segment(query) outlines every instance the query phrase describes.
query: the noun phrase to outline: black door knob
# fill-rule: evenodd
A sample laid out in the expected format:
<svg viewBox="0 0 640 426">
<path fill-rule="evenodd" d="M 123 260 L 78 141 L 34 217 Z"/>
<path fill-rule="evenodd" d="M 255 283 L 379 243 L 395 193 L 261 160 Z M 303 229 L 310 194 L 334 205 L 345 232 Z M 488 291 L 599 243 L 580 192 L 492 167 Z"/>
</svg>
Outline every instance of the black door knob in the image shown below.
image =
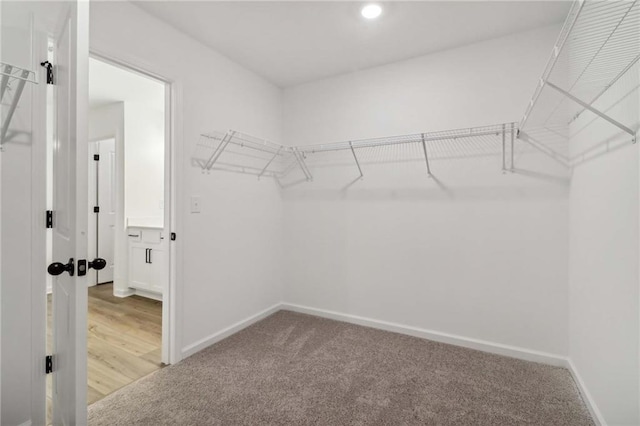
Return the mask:
<svg viewBox="0 0 640 426">
<path fill-rule="evenodd" d="M 106 260 L 105 260 L 101 258 L 96 258 L 92 261 L 88 261 L 88 268 L 92 268 L 96 270 L 101 270 L 105 268 L 106 266 Z"/>
<path fill-rule="evenodd" d="M 59 262 L 54 262 L 48 266 L 47 270 L 50 275 L 56 276 L 61 274 L 64 272 L 68 272 L 70 276 L 74 276 L 74 259 L 70 258 L 68 264 L 63 264 Z"/>
</svg>

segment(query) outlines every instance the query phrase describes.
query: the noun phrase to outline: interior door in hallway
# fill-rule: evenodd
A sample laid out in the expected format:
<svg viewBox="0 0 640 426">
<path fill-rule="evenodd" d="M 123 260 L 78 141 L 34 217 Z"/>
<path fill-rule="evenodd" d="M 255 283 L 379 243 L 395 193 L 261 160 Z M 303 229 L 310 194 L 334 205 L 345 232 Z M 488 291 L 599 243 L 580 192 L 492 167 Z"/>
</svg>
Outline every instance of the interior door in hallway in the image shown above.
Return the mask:
<svg viewBox="0 0 640 426">
<path fill-rule="evenodd" d="M 116 175 L 115 160 L 115 139 L 112 138 L 95 142 L 92 150 L 95 154 L 91 159 L 94 164 L 94 169 L 90 176 L 90 197 L 95 203 L 90 206 L 94 216 L 94 222 L 90 240 L 96 246 L 89 251 L 95 250 L 96 256 L 106 260 L 107 264 L 105 268 L 99 271 L 91 272 L 94 276 L 90 277 L 88 281 L 99 284 L 112 282 L 114 278 L 115 236 L 116 203 L 115 182 Z"/>
</svg>

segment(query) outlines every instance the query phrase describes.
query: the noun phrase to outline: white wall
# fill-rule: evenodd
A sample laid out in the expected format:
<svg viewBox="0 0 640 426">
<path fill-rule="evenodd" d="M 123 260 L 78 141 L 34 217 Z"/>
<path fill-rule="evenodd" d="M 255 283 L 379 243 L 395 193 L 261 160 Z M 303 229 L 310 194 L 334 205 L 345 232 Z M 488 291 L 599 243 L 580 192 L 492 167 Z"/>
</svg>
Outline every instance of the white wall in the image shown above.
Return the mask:
<svg viewBox="0 0 640 426">
<path fill-rule="evenodd" d="M 2 362 L 0 373 L 2 424 L 21 424 L 30 420 L 36 423 L 44 422 L 44 410 L 45 398 L 43 361 L 45 354 L 46 289 L 45 270 L 42 266 L 45 262 L 45 240 L 44 213 L 46 202 L 43 191 L 33 191 L 44 187 L 46 162 L 44 147 L 46 143 L 43 122 L 46 92 L 42 85 L 27 83 L 10 126 L 8 135 L 15 134 L 4 142 L 0 158 L 0 204 L 2 220 L 0 224 L 2 263 L 0 282 L 2 288 L 1 309 L 2 318 L 0 334 L 2 342 Z M 42 22 L 34 19 L 34 32 L 30 32 L 31 10 L 41 10 L 41 5 L 35 3 L 27 5 L 19 2 L 4 2 L 2 8 L 1 34 L 2 48 L 2 61 L 33 70 L 36 56 L 46 55 L 46 46 L 42 31 Z M 2 103 L 3 119 L 7 108 L 6 97 Z M 31 46 L 32 35 L 34 42 Z"/>
<path fill-rule="evenodd" d="M 501 174 L 501 155 L 434 161 L 430 164 L 437 179 L 428 180 L 424 164 L 364 167 L 365 179 L 342 192 L 319 181 L 285 193 L 285 250 L 287 261 L 285 300 L 290 303 L 359 316 L 559 355 L 567 355 L 568 257 L 568 183 L 566 173 L 551 160 L 526 148 L 519 141 L 515 174 Z M 285 141 L 290 144 L 305 144 L 486 125 L 519 120 L 560 29 L 554 26 L 286 89 L 284 95 Z"/>
<path fill-rule="evenodd" d="M 612 426 L 640 425 L 640 362 L 640 318 L 639 227 L 640 215 L 638 200 L 640 194 L 638 145 L 630 143 L 631 136 L 586 112 L 571 128 L 576 137 L 571 141 L 572 155 L 579 161 L 572 175 L 570 205 L 570 347 L 569 354 L 576 370 L 589 392 L 593 403 L 606 423 Z M 638 106 L 638 79 L 639 69 L 636 65 L 593 106 L 636 130 L 640 122 L 640 110 Z M 584 160 L 579 154 L 590 149 Z"/>
<path fill-rule="evenodd" d="M 32 295 L 30 262 L 24 262 L 32 258 L 31 244 L 32 228 L 31 170 L 32 140 L 30 135 L 33 130 L 31 119 L 33 104 L 33 97 L 32 85 L 25 87 L 19 107 L 13 119 L 10 131 L 23 131 L 23 135 L 3 145 L 4 151 L 0 153 L 1 169 L 0 183 L 2 187 L 0 204 L 2 208 L 2 275 L 0 279 L 2 287 L 2 313 L 3 317 L 1 334 L 3 339 L 2 370 L 0 374 L 2 378 L 2 424 L 19 424 L 29 419 L 30 413 L 29 401 L 32 397 L 30 383 L 24 379 L 30 377 L 31 361 L 28 355 L 31 351 L 31 311 Z M 18 17 L 10 29 L 7 21 L 2 22 L 3 61 L 11 63 L 10 58 L 26 67 L 30 65 L 26 48 L 22 53 L 19 49 L 29 47 L 24 43 L 20 43 L 28 33 L 28 27 L 20 29 L 21 24 L 29 24 Z M 21 15 L 12 14 L 10 7 L 5 7 L 3 19 L 11 19 Z M 15 42 L 15 48 L 9 41 Z"/>
<path fill-rule="evenodd" d="M 559 31 L 559 27 L 550 27 L 429 55 L 285 89 L 285 136 L 288 143 L 297 144 L 442 130 L 493 124 L 520 119 L 538 80 Z"/>
<path fill-rule="evenodd" d="M 176 81 L 178 115 L 175 131 L 177 148 L 183 155 L 180 165 L 184 171 L 177 184 L 178 210 L 183 219 L 182 228 L 177 229 L 182 256 L 177 262 L 184 272 L 179 283 L 181 294 L 178 308 L 183 314 L 177 321 L 183 338 L 179 348 L 189 347 L 231 325 L 281 301 L 282 229 L 282 207 L 279 193 L 273 182 L 242 175 L 219 173 L 204 175 L 190 165 L 190 158 L 200 133 L 216 129 L 225 130 L 231 128 L 277 140 L 282 140 L 281 92 L 277 87 L 148 15 L 130 3 L 112 2 L 92 3 L 91 18 L 91 49 Z M 201 196 L 202 213 L 194 214 L 189 213 L 189 199 L 191 195 Z"/>
<path fill-rule="evenodd" d="M 165 128 L 164 99 L 158 104 L 155 109 L 151 109 L 146 105 L 135 102 L 127 101 L 125 107 L 125 165 L 125 218 L 131 223 L 144 224 L 149 226 L 164 227 L 164 160 Z M 160 84 L 159 91 L 164 95 L 164 87 Z"/>
</svg>

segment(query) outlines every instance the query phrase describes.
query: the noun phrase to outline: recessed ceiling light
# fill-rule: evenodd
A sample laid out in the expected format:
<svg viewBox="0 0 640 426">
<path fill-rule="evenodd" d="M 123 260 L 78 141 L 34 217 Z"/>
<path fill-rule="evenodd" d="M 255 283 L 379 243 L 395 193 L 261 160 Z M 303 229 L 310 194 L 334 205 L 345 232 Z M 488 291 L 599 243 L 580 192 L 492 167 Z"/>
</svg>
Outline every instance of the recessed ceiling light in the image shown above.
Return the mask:
<svg viewBox="0 0 640 426">
<path fill-rule="evenodd" d="M 380 16 L 381 12 L 382 14 L 382 9 L 380 5 L 376 4 L 367 4 L 369 5 L 365 5 L 361 10 L 361 13 L 364 18 L 369 19 L 374 19 Z"/>
</svg>

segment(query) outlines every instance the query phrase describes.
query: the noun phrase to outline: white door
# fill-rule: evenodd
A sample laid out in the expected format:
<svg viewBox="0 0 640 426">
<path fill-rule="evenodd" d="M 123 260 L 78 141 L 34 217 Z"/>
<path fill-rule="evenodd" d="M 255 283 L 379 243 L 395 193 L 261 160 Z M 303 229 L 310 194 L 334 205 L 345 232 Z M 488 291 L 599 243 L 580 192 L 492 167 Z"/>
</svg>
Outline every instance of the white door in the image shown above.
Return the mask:
<svg viewBox="0 0 640 426">
<path fill-rule="evenodd" d="M 89 239 L 89 258 L 99 257 L 106 261 L 106 267 L 98 271 L 89 271 L 88 276 L 88 286 L 112 282 L 114 278 L 115 236 L 116 203 L 115 182 L 116 173 L 115 166 L 115 138 L 98 141 L 90 144 L 89 165 L 89 211 Z"/>
<path fill-rule="evenodd" d="M 116 175 L 115 162 L 115 140 L 111 139 L 98 142 L 99 161 L 98 162 L 98 204 L 99 208 L 98 221 L 98 257 L 102 258 L 107 262 L 106 267 L 98 272 L 98 283 L 113 282 L 114 271 L 115 231 L 116 206 L 115 179 Z"/>
<path fill-rule="evenodd" d="M 87 247 L 87 148 L 88 76 L 89 2 L 70 1 L 65 3 L 65 10 L 61 17 L 59 30 L 55 33 L 54 94 L 55 119 L 53 165 L 53 200 L 54 222 L 52 237 L 53 261 L 67 265 L 69 269 L 55 276 L 53 280 L 53 386 L 52 390 L 53 410 L 53 424 L 58 425 L 86 424 L 86 368 L 87 298 L 86 277 L 79 268 L 79 259 L 86 259 Z"/>
</svg>

